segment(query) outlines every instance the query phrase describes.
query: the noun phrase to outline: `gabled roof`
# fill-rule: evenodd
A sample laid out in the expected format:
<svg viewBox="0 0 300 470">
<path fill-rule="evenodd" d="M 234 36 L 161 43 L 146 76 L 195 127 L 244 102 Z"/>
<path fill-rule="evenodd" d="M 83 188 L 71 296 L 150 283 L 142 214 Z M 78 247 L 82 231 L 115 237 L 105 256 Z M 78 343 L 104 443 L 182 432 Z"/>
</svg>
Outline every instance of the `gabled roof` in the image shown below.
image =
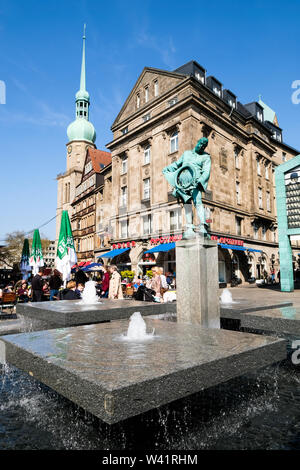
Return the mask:
<svg viewBox="0 0 300 470">
<path fill-rule="evenodd" d="M 92 163 L 93 169 L 96 173 L 99 173 L 102 169 L 104 164 L 104 166 L 106 166 L 111 163 L 112 159 L 111 158 L 111 153 L 109 152 L 104 151 L 96 149 L 89 147 L 87 153 L 86 160 L 89 154 Z"/>
<path fill-rule="evenodd" d="M 130 100 L 134 95 L 136 91 L 139 87 L 146 73 L 150 72 L 151 73 L 156 74 L 163 75 L 179 79 L 185 79 L 186 75 L 182 73 L 179 73 L 175 71 L 168 71 L 161 69 L 150 67 L 144 67 L 144 68 L 127 98 L 116 118 L 111 127 L 111 129 L 113 129 L 120 119 Z"/>
</svg>

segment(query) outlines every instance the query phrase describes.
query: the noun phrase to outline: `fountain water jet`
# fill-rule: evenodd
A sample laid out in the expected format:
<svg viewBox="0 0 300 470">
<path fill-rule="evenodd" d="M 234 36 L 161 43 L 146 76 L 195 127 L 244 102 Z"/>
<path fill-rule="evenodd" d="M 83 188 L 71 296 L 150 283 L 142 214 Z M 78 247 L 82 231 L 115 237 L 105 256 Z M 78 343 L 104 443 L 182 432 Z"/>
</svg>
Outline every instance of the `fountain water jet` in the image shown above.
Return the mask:
<svg viewBox="0 0 300 470">
<path fill-rule="evenodd" d="M 221 303 L 224 304 L 233 303 L 233 300 L 231 292 L 230 293 L 229 289 L 225 288 L 222 293 L 220 297 Z"/>
<path fill-rule="evenodd" d="M 99 300 L 99 298 L 96 292 L 95 282 L 91 280 L 86 282 L 85 287 L 82 293 L 82 298 L 81 302 L 82 302 L 86 304 L 90 304 L 101 303 Z"/>
<path fill-rule="evenodd" d="M 143 318 L 142 317 L 140 312 L 135 312 L 131 315 L 127 332 L 127 335 L 123 335 L 123 339 L 127 340 L 142 341 L 147 340 L 153 338 L 155 330 L 155 328 L 153 328 L 152 333 L 147 333 L 146 330 L 146 324 Z"/>
</svg>

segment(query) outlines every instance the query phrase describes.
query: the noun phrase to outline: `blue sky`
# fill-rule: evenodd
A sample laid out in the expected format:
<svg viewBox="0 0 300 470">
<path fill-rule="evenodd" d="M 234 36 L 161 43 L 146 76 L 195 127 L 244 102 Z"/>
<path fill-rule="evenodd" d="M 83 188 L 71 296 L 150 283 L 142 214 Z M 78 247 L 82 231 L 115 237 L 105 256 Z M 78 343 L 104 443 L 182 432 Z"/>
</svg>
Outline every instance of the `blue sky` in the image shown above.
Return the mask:
<svg viewBox="0 0 300 470">
<path fill-rule="evenodd" d="M 66 158 L 67 126 L 75 117 L 75 94 L 79 87 L 83 23 L 87 24 L 86 36 L 87 86 L 91 98 L 90 119 L 96 127 L 98 148 L 103 149 L 112 137 L 110 127 L 144 66 L 173 70 L 193 58 L 207 69 L 207 73 L 215 76 L 244 103 L 257 100 L 259 96 L 276 111 L 286 144 L 300 149 L 300 106 L 292 103 L 292 83 L 300 78 L 299 54 L 300 4 L 298 0 L 277 1 L 273 0 L 244 2 L 231 0 L 223 1 L 148 1 L 52 0 L 0 0 L 0 80 L 6 83 L 6 104 L 0 104 L 0 153 L 1 161 L 0 195 L 1 199 L 0 240 L 5 239 L 5 234 L 17 230 L 29 231 L 54 217 L 56 209 L 56 175 L 65 170 Z M 40 230 L 51 239 L 55 237 L 55 220 Z"/>
</svg>

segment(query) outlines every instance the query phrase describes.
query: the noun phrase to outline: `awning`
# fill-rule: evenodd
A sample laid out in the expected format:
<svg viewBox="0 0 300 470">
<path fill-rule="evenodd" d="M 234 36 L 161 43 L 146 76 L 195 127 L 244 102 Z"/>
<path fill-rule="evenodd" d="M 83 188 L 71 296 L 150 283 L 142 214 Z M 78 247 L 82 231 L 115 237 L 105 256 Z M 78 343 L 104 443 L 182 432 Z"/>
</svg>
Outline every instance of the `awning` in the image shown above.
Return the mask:
<svg viewBox="0 0 300 470">
<path fill-rule="evenodd" d="M 98 258 L 114 258 L 116 256 L 121 254 L 126 251 L 130 249 L 131 248 L 122 248 L 124 249 L 119 249 L 111 250 L 111 251 L 100 255 Z"/>
<path fill-rule="evenodd" d="M 83 267 L 82 269 L 84 272 L 89 271 L 97 271 L 101 269 L 99 268 L 103 266 L 102 265 L 101 263 L 92 263 L 87 266 Z"/>
<path fill-rule="evenodd" d="M 176 245 L 175 242 L 171 242 L 173 243 L 168 243 L 159 245 L 152 248 L 144 253 L 144 254 L 147 253 L 164 252 L 170 251 L 170 250 L 175 248 Z"/>
<path fill-rule="evenodd" d="M 219 243 L 217 244 L 222 248 L 236 250 L 243 251 L 258 252 L 262 252 L 262 250 L 255 249 L 246 247 L 244 246 L 234 245 L 230 245 Z"/>
</svg>

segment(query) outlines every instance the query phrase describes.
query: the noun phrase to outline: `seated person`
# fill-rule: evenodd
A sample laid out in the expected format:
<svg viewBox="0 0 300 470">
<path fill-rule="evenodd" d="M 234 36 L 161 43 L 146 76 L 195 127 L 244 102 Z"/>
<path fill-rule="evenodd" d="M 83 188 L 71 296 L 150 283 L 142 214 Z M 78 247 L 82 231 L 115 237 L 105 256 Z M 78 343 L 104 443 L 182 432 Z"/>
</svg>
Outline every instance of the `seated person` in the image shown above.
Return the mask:
<svg viewBox="0 0 300 470">
<path fill-rule="evenodd" d="M 81 298 L 81 295 L 83 291 L 85 286 L 84 285 L 83 283 L 78 283 L 76 288 L 75 291 L 76 294 L 80 296 L 78 297 Z"/>
<path fill-rule="evenodd" d="M 12 284 L 8 284 L 3 290 L 3 293 L 11 293 L 15 292 L 13 290 L 13 286 Z"/>
<path fill-rule="evenodd" d="M 29 300 L 29 295 L 27 283 L 26 281 L 23 281 L 21 285 L 17 290 L 17 294 L 19 301 L 26 302 L 30 301 Z"/>
<path fill-rule="evenodd" d="M 81 295 L 76 292 L 76 282 L 74 281 L 69 281 L 66 288 L 59 292 L 59 299 L 62 300 L 72 300 L 79 299 Z"/>
</svg>

